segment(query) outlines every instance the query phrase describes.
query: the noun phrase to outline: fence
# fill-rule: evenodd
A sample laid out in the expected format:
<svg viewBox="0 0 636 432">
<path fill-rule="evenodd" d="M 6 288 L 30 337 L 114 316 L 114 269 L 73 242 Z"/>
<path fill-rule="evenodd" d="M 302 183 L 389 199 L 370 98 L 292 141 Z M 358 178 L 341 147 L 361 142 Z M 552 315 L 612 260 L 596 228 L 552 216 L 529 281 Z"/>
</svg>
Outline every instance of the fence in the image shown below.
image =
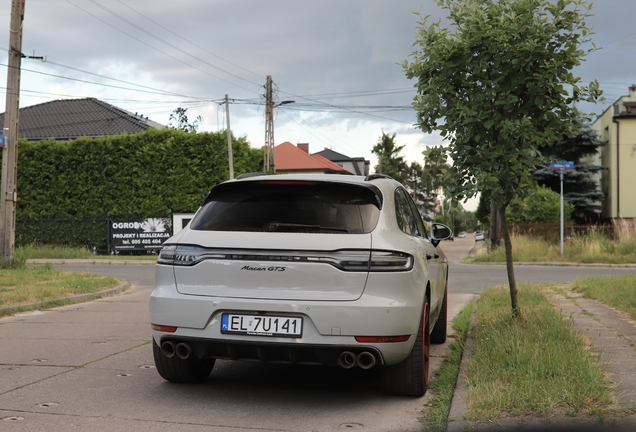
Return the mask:
<svg viewBox="0 0 636 432">
<path fill-rule="evenodd" d="M 113 250 L 110 243 L 111 235 L 111 220 L 116 219 L 128 219 L 124 217 L 112 218 L 108 216 L 93 218 L 57 218 L 21 219 L 16 220 L 16 229 L 15 242 L 16 246 L 41 245 L 39 246 L 50 245 L 74 247 L 83 247 L 97 254 L 112 254 Z M 147 253 L 144 251 L 126 251 L 125 253 L 132 254 Z"/>
</svg>

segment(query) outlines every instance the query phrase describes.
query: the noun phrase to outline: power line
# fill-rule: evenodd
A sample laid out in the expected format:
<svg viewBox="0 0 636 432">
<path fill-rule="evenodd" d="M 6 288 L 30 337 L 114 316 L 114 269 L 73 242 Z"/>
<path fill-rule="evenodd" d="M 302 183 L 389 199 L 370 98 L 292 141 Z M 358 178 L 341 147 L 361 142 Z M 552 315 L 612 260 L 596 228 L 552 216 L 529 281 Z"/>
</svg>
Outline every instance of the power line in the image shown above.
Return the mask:
<svg viewBox="0 0 636 432">
<path fill-rule="evenodd" d="M 155 35 L 129 20 L 97 2 L 96 0 L 87 0 L 90 2 L 121 20 L 140 31 L 157 40 L 182 53 L 211 67 L 232 76 L 236 78 L 257 86 L 262 88 L 262 85 L 253 82 L 227 71 L 212 64 L 196 56 L 195 56 Z"/>
<path fill-rule="evenodd" d="M 227 63 L 245 71 L 254 75 L 262 79 L 265 79 L 265 77 L 249 70 L 226 59 L 221 57 L 214 53 L 187 39 L 168 28 L 153 20 L 120 0 L 116 0 L 120 3 L 134 12 L 151 22 L 165 30 L 185 41 L 205 52 Z"/>
<path fill-rule="evenodd" d="M 248 89 L 237 84 L 226 80 L 211 73 L 188 63 L 161 50 L 139 39 L 109 23 L 100 18 L 68 0 L 65 0 L 70 4 L 103 23 L 133 39 L 146 46 L 162 54 L 187 66 L 198 71 L 224 82 L 250 92 L 254 93 L 256 91 Z"/>
<path fill-rule="evenodd" d="M 159 91 L 155 91 L 143 90 L 127 87 L 118 86 L 75 78 L 73 78 L 55 74 L 23 68 L 20 70 L 24 71 L 47 76 L 73 81 L 112 88 L 151 94 L 178 96 L 189 98 L 198 99 L 203 99 L 192 96 L 180 95 L 168 92 L 157 90 Z M 10 67 L 6 64 L 0 63 L 0 66 L 5 66 Z"/>
</svg>

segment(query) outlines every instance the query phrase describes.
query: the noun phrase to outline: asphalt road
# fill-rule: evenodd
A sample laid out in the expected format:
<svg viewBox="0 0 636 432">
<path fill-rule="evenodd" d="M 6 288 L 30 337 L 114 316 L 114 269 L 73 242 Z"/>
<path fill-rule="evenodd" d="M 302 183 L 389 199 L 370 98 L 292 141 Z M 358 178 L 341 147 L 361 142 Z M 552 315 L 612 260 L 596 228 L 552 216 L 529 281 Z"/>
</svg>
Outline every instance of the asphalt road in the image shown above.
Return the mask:
<svg viewBox="0 0 636 432">
<path fill-rule="evenodd" d="M 116 276 L 131 282 L 133 288 L 117 296 L 42 312 L 33 312 L 0 319 L 0 431 L 52 431 L 96 430 L 105 431 L 149 430 L 218 431 L 330 431 L 356 429 L 371 431 L 421 431 L 419 419 L 427 397 L 417 399 L 387 396 L 380 391 L 378 370 L 343 370 L 338 368 L 298 367 L 242 362 L 218 361 L 209 380 L 202 385 L 178 385 L 169 383 L 160 378 L 153 366 L 148 317 L 148 298 L 154 278 L 154 265 L 120 265 L 67 264 L 60 267 L 67 269 Z M 451 262 L 450 285 L 450 315 L 454 315 L 464 303 L 487 286 L 507 283 L 504 266 L 465 265 L 457 263 L 474 244 L 471 237 L 442 244 Z M 636 274 L 636 269 L 516 266 L 517 279 L 544 282 L 566 281 L 585 274 Z M 434 368 L 438 365 L 446 347 L 434 346 Z"/>
</svg>

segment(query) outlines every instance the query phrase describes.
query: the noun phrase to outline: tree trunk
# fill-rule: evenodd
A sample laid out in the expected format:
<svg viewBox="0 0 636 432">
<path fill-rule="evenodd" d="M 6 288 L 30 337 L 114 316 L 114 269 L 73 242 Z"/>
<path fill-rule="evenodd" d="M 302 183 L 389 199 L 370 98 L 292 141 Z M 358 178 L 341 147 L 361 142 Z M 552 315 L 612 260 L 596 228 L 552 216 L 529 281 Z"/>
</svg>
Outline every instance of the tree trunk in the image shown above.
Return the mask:
<svg viewBox="0 0 636 432">
<path fill-rule="evenodd" d="M 506 265 L 508 277 L 513 316 L 517 318 L 521 315 L 518 303 L 516 283 L 514 273 L 512 251 L 512 246 L 505 213 L 508 204 L 504 204 L 499 208 L 499 212 L 502 234 L 503 234 L 506 257 Z"/>
</svg>

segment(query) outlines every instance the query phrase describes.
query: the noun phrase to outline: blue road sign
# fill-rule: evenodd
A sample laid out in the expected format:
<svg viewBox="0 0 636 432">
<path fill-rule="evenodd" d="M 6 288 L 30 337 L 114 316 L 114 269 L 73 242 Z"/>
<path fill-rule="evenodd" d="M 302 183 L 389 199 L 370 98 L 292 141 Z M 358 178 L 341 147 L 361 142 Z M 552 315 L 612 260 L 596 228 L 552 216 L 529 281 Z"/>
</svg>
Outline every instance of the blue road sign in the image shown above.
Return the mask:
<svg viewBox="0 0 636 432">
<path fill-rule="evenodd" d="M 4 148 L 5 146 L 5 137 L 4 135 L 0 133 L 0 148 Z"/>
<path fill-rule="evenodd" d="M 557 170 L 561 171 L 564 170 L 574 170 L 574 162 L 572 161 L 558 161 L 560 162 L 551 163 L 549 167 L 550 167 L 550 170 Z"/>
</svg>

